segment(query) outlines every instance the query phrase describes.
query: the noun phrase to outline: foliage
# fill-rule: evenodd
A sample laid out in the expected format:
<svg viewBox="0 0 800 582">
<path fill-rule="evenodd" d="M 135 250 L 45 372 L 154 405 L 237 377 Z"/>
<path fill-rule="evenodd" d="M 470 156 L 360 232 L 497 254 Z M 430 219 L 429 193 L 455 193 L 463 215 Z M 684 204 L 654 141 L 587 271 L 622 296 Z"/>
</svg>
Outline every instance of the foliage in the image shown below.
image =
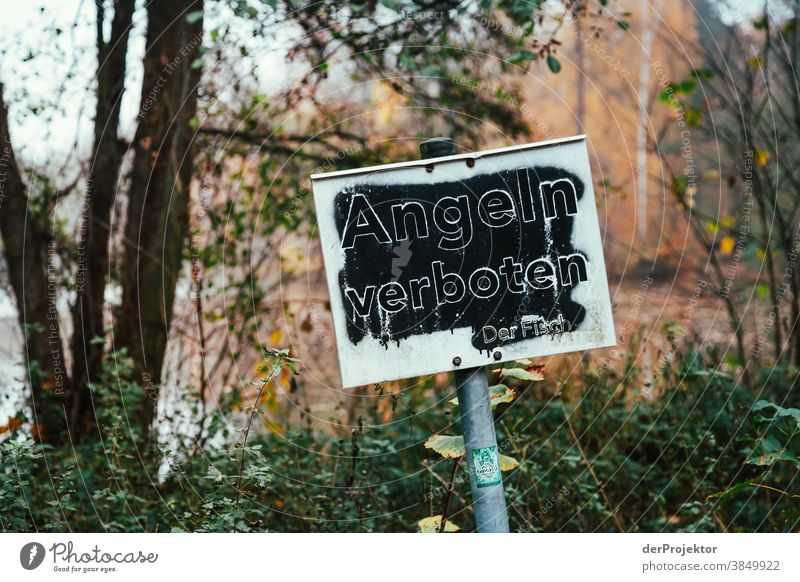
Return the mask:
<svg viewBox="0 0 800 582">
<path fill-rule="evenodd" d="M 447 531 L 472 528 L 469 487 L 461 437 L 427 436 L 448 425 L 459 434 L 452 404 L 436 395 L 431 383 L 405 393 L 382 388 L 383 398 L 400 398 L 393 423 L 382 422 L 376 408 L 366 411 L 356 427 L 341 426 L 334 437 L 310 426 L 277 434 L 261 419 L 262 398 L 255 397 L 251 406 L 241 406 L 244 394 L 224 395 L 206 424 L 208 435 L 202 439 L 177 436 L 150 458 L 128 416 L 136 413 L 135 383 L 125 379 L 128 362 L 122 353 L 106 364 L 107 382 L 94 388 L 104 440 L 57 449 L 27 440 L 17 424 L 0 437 L 0 527 L 11 531 L 438 531 L 443 512 Z M 798 409 L 786 401 L 798 379 L 796 369 L 765 370 L 757 396 L 719 368 L 713 352 L 700 353 L 691 346 L 664 365 L 661 394 L 653 399 L 619 390 L 620 377 L 589 364 L 566 386 L 548 379 L 520 387 L 520 397 L 495 409 L 499 448 L 515 458 L 502 468 L 513 531 L 615 531 L 614 518 L 628 531 L 796 531 L 800 520 L 798 473 Z M 292 362 L 284 350 L 267 351 L 257 391 L 273 388 L 272 378 Z M 625 382 L 634 385 L 643 378 L 635 368 L 628 369 Z"/>
</svg>

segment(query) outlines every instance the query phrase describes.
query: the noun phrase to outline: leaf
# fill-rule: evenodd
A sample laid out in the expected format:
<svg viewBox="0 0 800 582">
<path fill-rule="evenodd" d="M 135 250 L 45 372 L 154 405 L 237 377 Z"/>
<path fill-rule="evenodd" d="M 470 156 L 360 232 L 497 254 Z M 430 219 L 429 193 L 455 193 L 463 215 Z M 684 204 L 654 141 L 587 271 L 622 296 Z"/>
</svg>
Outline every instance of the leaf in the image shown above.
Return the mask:
<svg viewBox="0 0 800 582">
<path fill-rule="evenodd" d="M 425 442 L 425 447 L 433 450 L 446 458 L 459 458 L 465 455 L 465 448 L 463 436 L 434 435 Z M 519 462 L 513 458 L 502 454 L 498 454 L 501 471 L 510 471 L 520 466 Z"/>
<path fill-rule="evenodd" d="M 561 65 L 559 61 L 553 55 L 548 55 L 546 59 L 547 64 L 550 69 L 553 73 L 558 73 L 561 69 Z"/>
<path fill-rule="evenodd" d="M 524 61 L 532 61 L 536 59 L 536 55 L 528 51 L 520 51 L 509 56 L 505 61 L 511 64 L 515 64 Z"/>
<path fill-rule="evenodd" d="M 723 237 L 720 242 L 720 250 L 725 256 L 729 254 L 734 250 L 736 240 L 732 237 Z"/>
<path fill-rule="evenodd" d="M 796 457 L 790 451 L 783 449 L 778 451 L 768 452 L 750 458 L 745 462 L 748 464 L 760 466 L 769 466 L 781 461 L 787 461 L 796 465 L 798 462 Z"/>
<path fill-rule="evenodd" d="M 500 384 L 490 387 L 490 402 L 492 409 L 495 409 L 497 405 L 512 402 L 516 397 L 516 390 L 503 384 Z M 452 405 L 458 405 L 458 398 L 454 398 L 449 401 Z"/>
<path fill-rule="evenodd" d="M 706 69 L 700 69 L 694 68 L 690 73 L 691 77 L 698 80 L 708 80 L 712 79 L 714 75 L 710 70 Z"/>
<path fill-rule="evenodd" d="M 512 402 L 516 397 L 516 390 L 503 384 L 499 384 L 490 388 L 490 401 L 493 409 L 500 404 Z"/>
<path fill-rule="evenodd" d="M 693 126 L 699 126 L 701 122 L 702 118 L 702 114 L 700 110 L 687 108 L 685 112 L 685 120 L 688 125 Z"/>
<path fill-rule="evenodd" d="M 465 455 L 465 446 L 463 436 L 437 435 L 433 435 L 426 440 L 425 447 L 433 450 L 446 458 L 458 458 Z"/>
<path fill-rule="evenodd" d="M 203 16 L 203 10 L 196 10 L 198 11 L 193 11 L 186 14 L 185 19 L 187 23 L 192 24 L 200 20 Z"/>
<path fill-rule="evenodd" d="M 442 515 L 437 515 L 422 519 L 417 523 L 421 533 L 437 533 L 441 525 Z M 444 533 L 450 533 L 460 531 L 459 527 L 448 519 L 445 524 Z"/>
<path fill-rule="evenodd" d="M 511 457 L 501 454 L 499 455 L 500 470 L 505 472 L 510 471 L 518 467 L 519 467 L 519 462 L 515 459 Z"/>
<path fill-rule="evenodd" d="M 753 406 L 751 411 L 756 412 L 769 408 L 775 411 L 773 418 L 765 418 L 764 421 L 772 421 L 778 418 L 788 418 L 794 420 L 800 429 L 800 409 L 794 408 L 785 408 L 769 402 L 765 400 L 758 400 Z M 773 446 L 773 450 L 777 450 L 777 448 L 781 446 L 778 444 Z M 762 440 L 762 444 L 768 438 L 774 438 L 772 437 L 768 437 Z"/>
<path fill-rule="evenodd" d="M 620 28 L 624 30 L 629 30 L 630 26 L 628 22 L 621 20 L 617 22 L 617 23 Z"/>
<path fill-rule="evenodd" d="M 544 380 L 543 369 L 544 371 L 544 365 L 534 365 L 527 368 L 504 368 L 500 370 L 500 378 L 509 378 L 531 382 Z"/>
</svg>

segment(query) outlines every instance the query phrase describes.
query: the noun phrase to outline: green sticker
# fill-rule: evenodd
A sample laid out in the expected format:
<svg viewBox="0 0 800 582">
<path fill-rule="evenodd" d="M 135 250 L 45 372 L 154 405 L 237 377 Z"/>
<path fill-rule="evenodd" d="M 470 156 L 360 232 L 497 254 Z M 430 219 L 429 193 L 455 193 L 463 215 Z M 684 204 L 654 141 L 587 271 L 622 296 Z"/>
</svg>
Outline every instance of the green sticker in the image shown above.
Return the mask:
<svg viewBox="0 0 800 582">
<path fill-rule="evenodd" d="M 472 463 L 474 468 L 477 486 L 481 488 L 501 484 L 501 476 L 497 451 L 495 446 L 478 449 L 473 449 L 471 452 Z"/>
</svg>

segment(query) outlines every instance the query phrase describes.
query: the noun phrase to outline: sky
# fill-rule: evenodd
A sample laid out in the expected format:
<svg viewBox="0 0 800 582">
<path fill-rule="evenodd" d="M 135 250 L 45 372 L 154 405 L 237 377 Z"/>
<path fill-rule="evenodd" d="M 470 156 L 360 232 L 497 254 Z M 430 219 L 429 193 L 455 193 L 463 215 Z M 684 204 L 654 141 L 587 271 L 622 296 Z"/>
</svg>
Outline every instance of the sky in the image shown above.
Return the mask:
<svg viewBox="0 0 800 582">
<path fill-rule="evenodd" d="M 90 148 L 92 99 L 91 91 L 87 91 L 95 64 L 93 16 L 95 3 L 90 0 L 0 0 L 0 81 L 6 85 L 6 100 L 12 104 L 12 135 L 26 164 L 70 164 L 81 158 Z M 279 31 L 275 50 L 265 54 L 259 68 L 261 88 L 268 93 L 281 85 L 290 73 L 281 52 Z M 136 13 L 130 49 L 128 86 L 138 87 L 142 77 L 141 58 L 144 48 L 145 15 L 140 2 Z M 122 133 L 132 135 L 139 97 L 139 90 L 128 90 L 123 100 Z M 730 18 L 743 20 L 754 17 L 762 10 L 762 1 L 730 0 Z M 27 93 L 31 105 L 38 108 L 39 115 L 34 115 L 25 108 L 13 106 L 15 98 Z M 39 56 L 29 60 L 31 51 Z M 662 0 L 670 3 L 679 0 Z"/>
</svg>

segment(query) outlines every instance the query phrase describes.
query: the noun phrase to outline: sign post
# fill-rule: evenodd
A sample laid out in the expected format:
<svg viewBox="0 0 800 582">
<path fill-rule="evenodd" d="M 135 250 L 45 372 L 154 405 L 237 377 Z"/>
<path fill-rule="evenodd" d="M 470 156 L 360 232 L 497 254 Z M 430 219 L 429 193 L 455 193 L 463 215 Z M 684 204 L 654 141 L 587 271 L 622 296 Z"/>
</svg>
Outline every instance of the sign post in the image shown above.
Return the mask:
<svg viewBox="0 0 800 582">
<path fill-rule="evenodd" d="M 469 477 L 478 533 L 509 533 L 508 517 L 499 462 L 499 455 L 490 400 L 487 371 L 484 366 L 454 371 Z M 428 159 L 455 154 L 455 143 L 447 138 L 436 138 L 423 142 L 420 146 L 421 158 Z"/>
<path fill-rule="evenodd" d="M 478 532 L 505 532 L 509 530 L 486 372 L 486 365 L 616 345 L 615 334 L 587 144 L 584 136 L 455 155 L 453 140 L 439 138 L 421 143 L 421 160 L 311 175 L 343 388 L 453 371 L 455 376 Z"/>
</svg>

